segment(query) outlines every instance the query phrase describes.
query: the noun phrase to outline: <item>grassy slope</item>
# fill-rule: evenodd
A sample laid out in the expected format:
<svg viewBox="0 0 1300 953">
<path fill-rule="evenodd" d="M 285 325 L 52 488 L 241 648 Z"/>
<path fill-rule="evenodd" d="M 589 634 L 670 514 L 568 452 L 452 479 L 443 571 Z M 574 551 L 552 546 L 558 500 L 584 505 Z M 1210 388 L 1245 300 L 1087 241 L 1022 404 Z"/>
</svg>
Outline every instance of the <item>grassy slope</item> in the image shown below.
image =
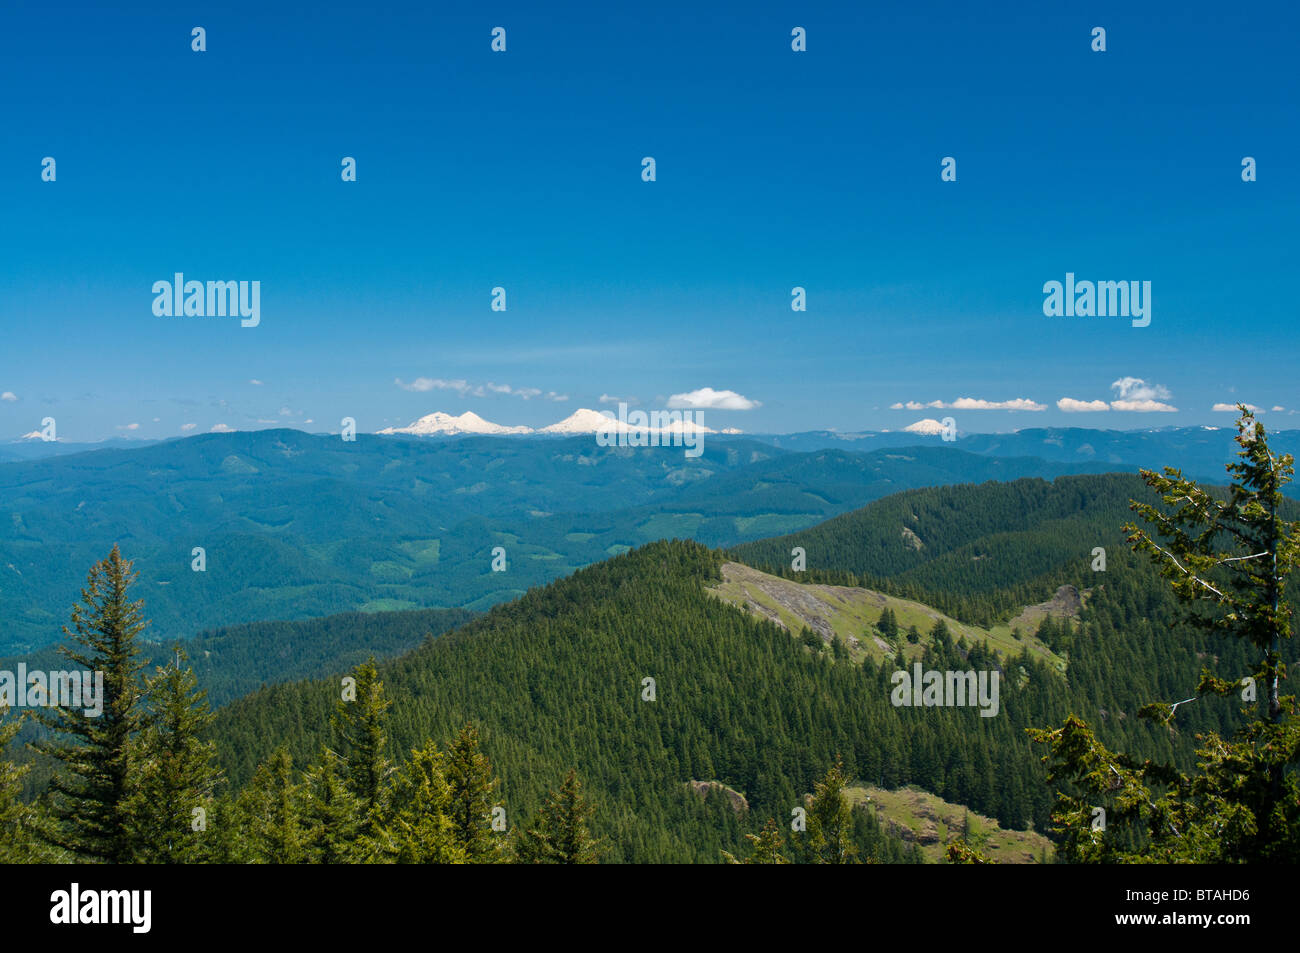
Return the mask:
<svg viewBox="0 0 1300 953">
<path fill-rule="evenodd" d="M 996 821 L 911 786 L 892 791 L 874 787 L 850 787 L 846 792 L 852 804 L 868 804 L 874 807 L 882 824 L 909 842 L 917 843 L 927 861 L 937 863 L 943 858 L 946 845 L 961 836 L 964 824 L 970 824 L 970 842 L 996 863 L 1039 863 L 1045 852 L 1050 863 L 1054 852 L 1050 841 L 1039 833 L 1004 830 Z"/>
<path fill-rule="evenodd" d="M 843 639 L 855 661 L 867 656 L 877 663 L 895 653 L 874 630 L 886 608 L 893 610 L 903 631 L 914 624 L 922 637 L 918 644 L 903 643 L 904 657 L 909 661 L 921 656 L 935 621 L 943 619 L 955 640 L 964 636 L 968 642 L 982 641 L 1005 654 L 1017 653 L 1025 646 L 1063 671 L 1066 662 L 1027 632 L 1019 642 L 1012 637 L 1010 624 L 987 629 L 959 622 L 925 605 L 864 588 L 795 583 L 731 561 L 722 567 L 723 583 L 707 590 L 719 598 L 778 624 L 797 636 L 806 626 L 828 638 L 831 633 Z"/>
</svg>

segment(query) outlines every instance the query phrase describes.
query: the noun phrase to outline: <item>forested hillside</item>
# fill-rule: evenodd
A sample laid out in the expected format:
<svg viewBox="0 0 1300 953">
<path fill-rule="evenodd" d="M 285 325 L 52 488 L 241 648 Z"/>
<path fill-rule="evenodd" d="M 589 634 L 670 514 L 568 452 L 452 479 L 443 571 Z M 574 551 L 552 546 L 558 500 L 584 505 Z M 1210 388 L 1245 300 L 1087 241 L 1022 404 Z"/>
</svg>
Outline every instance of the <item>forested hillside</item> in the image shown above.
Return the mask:
<svg viewBox="0 0 1300 953">
<path fill-rule="evenodd" d="M 1007 658 L 999 718 L 983 718 L 973 709 L 898 709 L 890 704 L 892 666 L 844 662 L 707 595 L 703 587 L 720 580 L 721 554 L 687 542 L 658 543 L 575 573 L 379 668 L 393 702 L 391 729 L 399 750 L 452 732 L 467 720 L 479 725 L 509 805 L 536 803 L 546 780 L 575 765 L 600 807 L 599 824 L 626 860 L 715 860 L 755 818 L 786 817 L 834 758 L 842 755 L 847 775 L 884 788 L 913 782 L 996 818 L 1006 827 L 1045 822 L 1050 799 L 1038 762 L 1026 748 L 1024 729 L 1061 718 L 1069 709 L 1066 684 L 1055 671 L 1026 657 Z M 310 758 L 322 742 L 338 692 L 337 680 L 268 688 L 221 711 L 215 730 L 222 762 L 234 783 L 242 783 L 281 740 L 300 762 Z M 743 793 L 751 806 L 748 818 L 736 818 L 722 805 L 706 811 L 684 787 L 688 780 L 717 780 Z M 994 660 L 941 639 L 924 661 L 939 669 L 992 667 Z M 642 700 L 645 678 L 655 679 L 655 701 Z"/>
<path fill-rule="evenodd" d="M 941 486 L 905 491 L 797 533 L 738 545 L 731 550 L 740 561 L 792 578 L 861 585 L 927 603 L 968 622 L 986 626 L 1003 621 L 1020 608 L 1049 598 L 1058 586 L 1069 583 L 1084 589 L 1144 569 L 1145 563 L 1130 552 L 1123 526 L 1132 519 L 1129 501 L 1155 502 L 1155 497 L 1137 474 L 1062 476 L 1052 481 L 1030 478 L 1004 483 Z M 791 570 L 793 548 L 804 548 L 807 568 L 802 573 Z M 1287 499 L 1281 515 L 1300 514 L 1300 504 Z M 1105 550 L 1105 570 L 1095 569 L 1097 547 Z M 1159 587 L 1153 587 L 1150 598 L 1161 598 Z"/>
</svg>

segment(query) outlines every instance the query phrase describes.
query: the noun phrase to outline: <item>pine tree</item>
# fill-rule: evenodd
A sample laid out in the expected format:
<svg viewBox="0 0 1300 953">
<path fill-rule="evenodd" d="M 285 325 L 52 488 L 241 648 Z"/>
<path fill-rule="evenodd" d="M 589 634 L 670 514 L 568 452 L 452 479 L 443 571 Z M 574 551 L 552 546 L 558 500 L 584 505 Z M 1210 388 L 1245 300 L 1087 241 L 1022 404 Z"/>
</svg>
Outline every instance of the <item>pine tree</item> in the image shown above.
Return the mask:
<svg viewBox="0 0 1300 953">
<path fill-rule="evenodd" d="M 373 657 L 355 668 L 351 676 L 355 679 L 355 700 L 340 700 L 332 722 L 340 740 L 340 748 L 350 789 L 359 802 L 363 817 L 362 829 L 369 832 L 371 812 L 379 810 L 385 781 L 393 768 L 385 756 L 387 737 L 384 722 L 391 703 L 386 696 Z"/>
<path fill-rule="evenodd" d="M 188 666 L 182 668 L 187 656 L 177 645 L 173 665 L 158 668 L 146 691 L 152 709 L 149 724 L 140 734 L 135 750 L 136 784 L 128 806 L 137 861 L 151 863 L 192 863 L 209 855 L 206 836 L 214 791 L 222 775 L 214 763 L 215 745 L 201 739 L 213 717 L 208 708 L 205 692 L 197 690 L 197 678 Z"/>
<path fill-rule="evenodd" d="M 449 812 L 451 808 L 451 788 L 445 775 L 443 755 L 430 739 L 422 749 L 413 750 L 409 761 L 393 775 L 389 795 L 383 800 L 386 805 L 366 842 L 367 859 L 405 864 L 464 863 L 467 855 L 457 842 Z"/>
<path fill-rule="evenodd" d="M 129 602 L 127 593 L 137 576 L 115 545 L 107 558 L 94 565 L 71 616 L 72 628 L 63 628 L 73 644 L 60 647 L 60 653 L 83 671 L 83 678 L 103 676 L 102 712 L 97 714 L 82 707 L 57 707 L 37 717 L 56 734 L 69 739 L 64 743 L 48 742 L 40 748 L 63 765 L 50 781 L 50 804 L 54 822 L 44 834 L 51 843 L 86 859 L 117 863 L 132 861 L 134 848 L 129 813 L 134 780 L 132 761 L 133 741 L 146 723 L 140 677 L 144 664 L 139 660 L 138 637 L 148 624 L 142 617 L 143 601 Z"/>
<path fill-rule="evenodd" d="M 575 768 L 570 770 L 560 790 L 551 792 L 546 802 L 537 812 L 517 840 L 516 857 L 520 863 L 593 864 L 599 862 L 599 847 L 589 830 L 589 822 L 595 809 L 583 796 Z"/>
<path fill-rule="evenodd" d="M 853 824 L 851 810 L 845 791 L 847 780 L 844 774 L 842 761 L 838 761 L 815 786 L 812 800 L 807 812 L 807 853 L 814 862 L 829 864 L 845 864 L 853 862 L 858 850 L 852 841 Z"/>
<path fill-rule="evenodd" d="M 304 858 L 298 806 L 297 787 L 293 779 L 292 760 L 286 747 L 280 746 L 268 761 L 260 765 L 248 785 L 239 795 L 235 810 L 243 836 L 239 842 L 239 857 L 246 862 L 284 864 L 299 863 Z"/>
<path fill-rule="evenodd" d="M 784 841 L 775 819 L 769 818 L 761 832 L 757 834 L 746 834 L 745 837 L 752 849 L 751 855 L 743 860 L 739 860 L 727 851 L 722 852 L 725 861 L 729 864 L 788 864 L 789 861 L 782 852 Z"/>
<path fill-rule="evenodd" d="M 495 862 L 500 859 L 500 842 L 491 830 L 492 796 L 497 786 L 488 758 L 479 749 L 479 736 L 476 726 L 467 723 L 457 734 L 449 748 L 446 764 L 446 776 L 450 789 L 451 802 L 449 811 L 455 843 L 464 853 L 469 863 Z"/>
<path fill-rule="evenodd" d="M 357 858 L 360 825 L 363 814 L 361 802 L 352 791 L 347 781 L 347 765 L 336 752 L 326 748 L 321 751 L 320 762 L 305 772 L 302 782 L 297 788 L 298 810 L 302 831 L 303 861 L 322 865 L 348 863 Z"/>
<path fill-rule="evenodd" d="M 1233 478 L 1226 500 L 1166 467 L 1163 476 L 1144 470 L 1142 476 L 1172 511 L 1135 501 L 1131 508 L 1153 526 L 1155 534 L 1131 524 L 1126 528 L 1136 551 L 1149 555 L 1189 610 L 1189 624 L 1232 637 L 1253 648 L 1257 664 L 1252 681 L 1222 679 L 1203 669 L 1195 697 L 1146 705 L 1138 714 L 1172 727 L 1177 709 L 1210 696 L 1241 696 L 1247 702 L 1256 681 L 1267 690 L 1267 706 L 1229 741 L 1212 732 L 1200 738 L 1196 774 L 1186 775 L 1170 765 L 1113 753 L 1100 743 L 1087 723 L 1072 714 L 1060 729 L 1031 731 L 1033 739 L 1048 746 L 1049 777 L 1070 780 L 1082 796 L 1059 795 L 1053 817 L 1065 839 L 1060 853 L 1066 860 L 1093 862 L 1294 862 L 1300 859 L 1300 784 L 1294 769 L 1300 761 L 1300 726 L 1292 696 L 1281 697 L 1277 685 L 1284 672 L 1279 645 L 1291 636 L 1290 610 L 1285 591 L 1287 577 L 1300 560 L 1300 525 L 1278 518 L 1282 488 L 1293 476 L 1293 457 L 1270 452 L 1263 426 L 1240 404 L 1238 463 L 1227 466 Z M 1106 826 L 1093 829 L 1094 805 L 1106 810 Z"/>
</svg>

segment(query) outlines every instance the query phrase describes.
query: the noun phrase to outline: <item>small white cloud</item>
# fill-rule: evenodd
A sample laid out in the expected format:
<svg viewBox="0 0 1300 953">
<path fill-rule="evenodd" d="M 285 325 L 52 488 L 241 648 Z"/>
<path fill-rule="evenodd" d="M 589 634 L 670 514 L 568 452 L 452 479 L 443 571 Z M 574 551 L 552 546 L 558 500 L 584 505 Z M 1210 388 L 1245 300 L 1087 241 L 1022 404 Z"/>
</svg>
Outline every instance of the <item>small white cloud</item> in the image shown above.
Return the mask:
<svg viewBox="0 0 1300 953">
<path fill-rule="evenodd" d="M 160 422 L 160 418 L 156 417 L 152 419 L 152 422 Z"/>
<path fill-rule="evenodd" d="M 429 392 L 435 390 L 449 390 L 457 392 L 461 397 L 470 396 L 481 397 L 486 395 L 486 388 L 481 385 L 472 385 L 464 380 L 450 380 L 419 377 L 409 383 L 404 382 L 399 378 L 395 378 L 395 383 L 399 388 L 412 392 Z"/>
<path fill-rule="evenodd" d="M 705 387 L 689 392 L 671 395 L 666 403 L 670 409 L 750 410 L 761 406 L 761 402 L 749 399 L 731 390 L 717 391 L 710 387 Z"/>
<path fill-rule="evenodd" d="M 1061 398 L 1056 402 L 1059 410 L 1068 413 L 1096 412 L 1109 411 L 1109 404 L 1103 400 L 1095 400 L 1089 401 L 1070 398 Z"/>
<path fill-rule="evenodd" d="M 1047 410 L 1046 405 L 1024 398 L 1001 401 L 991 401 L 966 397 L 958 399 L 946 406 L 950 409 L 963 410 L 1019 410 L 1037 412 Z"/>
<path fill-rule="evenodd" d="M 909 401 L 905 403 L 897 402 L 891 405 L 891 409 L 916 411 L 927 409 L 991 410 L 1028 411 L 1035 412 L 1047 410 L 1047 406 L 1027 398 L 1020 398 L 1002 401 L 993 401 L 967 397 L 963 397 L 950 402 L 935 400 L 928 402 Z"/>
<path fill-rule="evenodd" d="M 138 430 L 140 425 L 137 421 L 126 425 L 117 425 L 115 429 L 122 430 L 127 430 L 131 431 Z"/>
<path fill-rule="evenodd" d="M 190 431 L 196 429 L 198 425 L 194 423 L 187 423 L 181 426 L 181 431 Z"/>
<path fill-rule="evenodd" d="M 0 394 L 0 400 L 8 402 L 15 402 L 19 399 L 15 393 L 11 391 L 5 391 Z"/>
<path fill-rule="evenodd" d="M 1161 385 L 1148 382 L 1139 378 L 1128 376 L 1114 381 L 1110 386 L 1116 393 L 1117 401 L 1166 401 L 1172 396 L 1168 389 Z"/>
<path fill-rule="evenodd" d="M 1116 400 L 1111 402 L 1112 409 L 1119 411 L 1142 412 L 1177 412 L 1178 408 L 1165 403 L 1149 399 L 1140 400 Z"/>
<path fill-rule="evenodd" d="M 1215 403 L 1212 407 L 1212 412 L 1236 412 L 1238 407 L 1234 404 L 1224 403 Z M 1248 410 L 1254 413 L 1262 413 L 1263 409 L 1252 404 L 1245 404 Z M 1279 410 L 1282 408 L 1273 408 Z"/>
<path fill-rule="evenodd" d="M 264 382 L 258 379 L 250 379 L 249 384 L 256 386 L 263 386 Z"/>
<path fill-rule="evenodd" d="M 303 424 L 310 424 L 314 423 L 314 419 L 306 419 Z"/>
<path fill-rule="evenodd" d="M 214 433 L 230 433 L 234 432 L 234 429 L 223 423 L 219 423 L 211 427 L 209 432 Z"/>
<path fill-rule="evenodd" d="M 1274 405 L 1271 409 L 1272 412 L 1282 412 L 1286 409 L 1280 405 Z"/>
</svg>

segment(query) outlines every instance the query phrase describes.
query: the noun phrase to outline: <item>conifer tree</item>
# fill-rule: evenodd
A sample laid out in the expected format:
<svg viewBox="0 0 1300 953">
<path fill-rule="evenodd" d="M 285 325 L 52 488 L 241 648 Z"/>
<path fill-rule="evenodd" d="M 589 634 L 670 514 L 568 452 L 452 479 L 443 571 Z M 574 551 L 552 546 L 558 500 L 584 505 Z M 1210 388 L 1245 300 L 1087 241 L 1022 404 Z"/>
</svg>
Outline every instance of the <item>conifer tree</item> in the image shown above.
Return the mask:
<svg viewBox="0 0 1300 953">
<path fill-rule="evenodd" d="M 560 790 L 550 792 L 547 801 L 536 813 L 529 824 L 521 833 L 516 844 L 516 857 L 521 863 L 593 864 L 599 861 L 599 850 L 597 842 L 590 834 L 589 823 L 595 809 L 583 796 L 575 768 L 570 770 Z"/>
<path fill-rule="evenodd" d="M 1148 704 L 1138 714 L 1172 727 L 1177 709 L 1210 696 L 1236 696 L 1249 703 L 1255 683 L 1268 693 L 1253 719 L 1229 741 L 1212 732 L 1199 738 L 1197 774 L 1185 774 L 1170 765 L 1113 753 L 1100 743 L 1087 723 L 1072 714 L 1060 729 L 1031 731 L 1033 739 L 1048 746 L 1049 777 L 1069 780 L 1080 794 L 1059 794 L 1053 817 L 1065 839 L 1060 853 L 1066 860 L 1092 862 L 1294 862 L 1300 859 L 1300 786 L 1294 769 L 1300 761 L 1300 726 L 1292 696 L 1281 697 L 1277 686 L 1284 673 L 1279 646 L 1291 636 L 1290 610 L 1285 593 L 1286 579 L 1300 559 L 1300 526 L 1278 518 L 1282 487 L 1292 478 L 1294 460 L 1269 451 L 1264 427 L 1240 404 L 1238 463 L 1227 466 L 1233 478 L 1226 500 L 1182 476 L 1176 469 L 1141 474 L 1171 511 L 1135 501 L 1132 506 L 1155 530 L 1126 526 L 1135 549 L 1150 556 L 1188 609 L 1188 623 L 1229 636 L 1253 648 L 1257 666 L 1249 678 L 1224 679 L 1204 668 L 1194 698 Z M 1091 824 L 1098 806 L 1107 812 L 1104 827 Z"/>
<path fill-rule="evenodd" d="M 779 828 L 774 818 L 769 818 L 761 832 L 757 834 L 746 834 L 745 838 L 749 842 L 752 853 L 742 861 L 726 851 L 722 852 L 725 861 L 729 864 L 788 864 L 789 861 L 782 852 L 784 841 Z"/>
<path fill-rule="evenodd" d="M 197 689 L 197 679 L 186 663 L 185 652 L 177 645 L 173 664 L 158 669 L 146 688 L 151 710 L 150 722 L 138 738 L 135 755 L 136 781 L 129 807 L 137 861 L 152 863 L 193 863 L 209 854 L 207 831 L 215 788 L 222 775 L 214 763 L 215 745 L 201 738 L 212 719 L 206 700 L 206 693 Z"/>
<path fill-rule="evenodd" d="M 380 809 L 384 784 L 393 767 L 386 757 L 387 738 L 385 726 L 386 714 L 391 703 L 386 697 L 373 657 L 354 669 L 352 676 L 355 680 L 355 700 L 340 700 L 337 705 L 333 725 L 338 736 L 348 784 L 360 805 L 363 816 L 363 829 L 369 830 L 371 812 Z"/>
<path fill-rule="evenodd" d="M 335 751 L 324 748 L 318 763 L 306 771 L 297 790 L 302 836 L 303 862 L 319 864 L 349 863 L 357 858 L 359 833 L 363 812 L 361 803 L 348 784 L 346 763 Z"/>
<path fill-rule="evenodd" d="M 453 823 L 449 814 L 451 807 L 451 788 L 445 775 L 443 756 L 431 739 L 420 749 L 413 750 L 409 761 L 394 773 L 382 813 L 366 843 L 367 859 L 405 864 L 462 863 L 466 861 L 465 851 L 457 842 Z"/>
<path fill-rule="evenodd" d="M 842 761 L 838 760 L 821 780 L 815 784 L 812 800 L 807 812 L 807 854 L 814 863 L 845 864 L 853 862 L 858 850 L 852 840 L 853 825 L 851 809 L 845 791 L 847 780 L 844 774 Z"/>
<path fill-rule="evenodd" d="M 68 740 L 43 744 L 40 748 L 62 765 L 50 781 L 50 805 L 54 822 L 44 835 L 55 845 L 89 860 L 120 863 L 132 860 L 134 847 L 129 812 L 134 780 L 132 758 L 134 738 L 146 724 L 140 675 L 145 663 L 140 661 L 137 639 L 148 623 L 142 617 L 143 601 L 129 602 L 128 591 L 137 578 L 115 544 L 108 557 L 94 565 L 71 616 L 72 628 L 63 627 L 72 644 L 59 647 L 61 654 L 91 677 L 103 672 L 102 712 L 97 714 L 82 707 L 55 707 L 37 716 L 45 725 Z"/>
<path fill-rule="evenodd" d="M 479 749 L 479 736 L 476 726 L 467 723 L 457 734 L 449 748 L 445 771 L 450 790 L 451 801 L 449 815 L 452 822 L 454 841 L 464 852 L 469 863 L 494 862 L 500 858 L 500 842 L 491 829 L 492 796 L 497 786 L 488 758 Z"/>
<path fill-rule="evenodd" d="M 303 858 L 302 835 L 298 808 L 297 785 L 293 779 L 292 760 L 286 746 L 280 746 L 268 761 L 260 765 L 247 786 L 237 798 L 236 812 L 243 837 L 239 843 L 245 862 L 283 864 L 300 863 Z"/>
</svg>

